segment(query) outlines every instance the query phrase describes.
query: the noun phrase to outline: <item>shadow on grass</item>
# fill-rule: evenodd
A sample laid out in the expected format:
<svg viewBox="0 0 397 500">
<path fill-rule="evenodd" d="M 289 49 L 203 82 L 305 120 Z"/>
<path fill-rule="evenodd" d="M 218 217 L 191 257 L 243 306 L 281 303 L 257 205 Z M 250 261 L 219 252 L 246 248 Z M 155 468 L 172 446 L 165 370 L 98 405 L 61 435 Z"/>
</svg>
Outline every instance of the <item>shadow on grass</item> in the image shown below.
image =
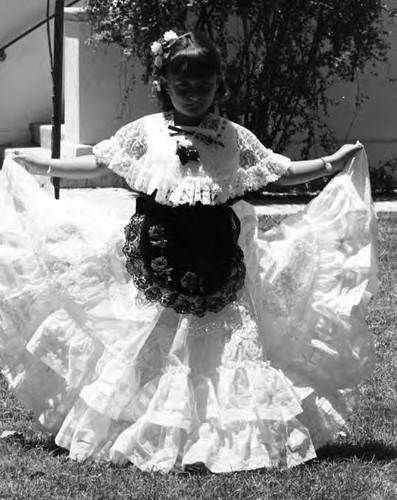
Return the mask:
<svg viewBox="0 0 397 500">
<path fill-rule="evenodd" d="M 341 461 L 352 458 L 356 458 L 366 462 L 377 461 L 389 461 L 397 459 L 397 447 L 379 442 L 369 441 L 362 444 L 347 444 L 339 443 L 326 445 L 317 451 L 317 460 L 322 461 Z"/>
<path fill-rule="evenodd" d="M 11 436 L 6 439 L 18 441 L 23 450 L 30 450 L 39 449 L 44 451 L 54 456 L 58 456 L 67 454 L 68 450 L 60 447 L 55 443 L 55 439 L 53 435 L 47 434 L 42 432 L 34 431 L 28 431 L 24 432 L 18 432 Z"/>
<path fill-rule="evenodd" d="M 387 462 L 397 459 L 397 446 L 388 445 L 380 442 L 373 441 L 369 441 L 362 444 L 336 443 L 327 445 L 317 450 L 317 458 L 312 462 L 320 462 L 343 461 L 354 458 L 356 458 L 364 462 L 382 461 Z M 55 456 L 60 456 L 69 454 L 67 450 L 56 445 L 54 436 L 39 432 L 18 433 L 8 439 L 18 440 L 23 449 L 27 450 L 32 449 L 40 449 Z M 192 472 L 184 470 L 185 473 L 189 474 Z"/>
</svg>

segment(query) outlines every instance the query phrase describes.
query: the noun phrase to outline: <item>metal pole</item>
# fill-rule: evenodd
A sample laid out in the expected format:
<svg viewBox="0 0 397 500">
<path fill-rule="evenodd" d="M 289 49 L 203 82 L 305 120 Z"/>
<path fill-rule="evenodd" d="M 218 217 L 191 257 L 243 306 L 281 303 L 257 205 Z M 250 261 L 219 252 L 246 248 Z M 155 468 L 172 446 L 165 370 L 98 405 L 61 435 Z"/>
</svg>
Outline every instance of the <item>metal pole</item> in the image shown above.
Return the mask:
<svg viewBox="0 0 397 500">
<path fill-rule="evenodd" d="M 61 150 L 61 131 L 62 115 L 63 93 L 63 48 L 64 26 L 64 0 L 55 0 L 54 27 L 54 64 L 52 72 L 53 90 L 52 102 L 53 102 L 52 125 L 51 158 L 60 158 Z M 54 188 L 55 199 L 59 199 L 60 183 L 60 179 L 54 177 L 52 181 Z"/>
</svg>

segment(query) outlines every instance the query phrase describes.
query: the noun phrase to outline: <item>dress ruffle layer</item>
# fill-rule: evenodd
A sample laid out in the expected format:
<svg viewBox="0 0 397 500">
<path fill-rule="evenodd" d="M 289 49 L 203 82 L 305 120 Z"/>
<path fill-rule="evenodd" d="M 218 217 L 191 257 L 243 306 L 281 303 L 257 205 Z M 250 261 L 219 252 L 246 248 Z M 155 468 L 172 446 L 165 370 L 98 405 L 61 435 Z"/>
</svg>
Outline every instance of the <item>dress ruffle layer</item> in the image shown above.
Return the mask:
<svg viewBox="0 0 397 500">
<path fill-rule="evenodd" d="M 0 174 L 0 321 L 0 352 L 3 372 L 18 398 L 34 411 L 42 427 L 56 435 L 56 443 L 70 451 L 71 458 L 82 460 L 87 458 L 124 463 L 130 461 L 142 469 L 166 472 L 179 465 L 202 462 L 214 473 L 277 466 L 292 466 L 316 457 L 315 450 L 338 434 L 355 402 L 358 383 L 369 373 L 372 363 L 372 346 L 364 319 L 368 300 L 377 289 L 376 222 L 371 202 L 365 152 L 359 152 L 345 171 L 336 177 L 306 209 L 266 233 L 258 233 L 255 210 L 243 200 L 232 206 L 241 222 L 240 246 L 244 250 L 247 280 L 236 301 L 217 313 L 208 313 L 203 317 L 184 315 L 147 300 L 133 285 L 123 266 L 123 230 L 131 214 L 127 206 L 124 215 L 79 201 L 53 201 L 18 164 L 8 158 Z"/>
</svg>

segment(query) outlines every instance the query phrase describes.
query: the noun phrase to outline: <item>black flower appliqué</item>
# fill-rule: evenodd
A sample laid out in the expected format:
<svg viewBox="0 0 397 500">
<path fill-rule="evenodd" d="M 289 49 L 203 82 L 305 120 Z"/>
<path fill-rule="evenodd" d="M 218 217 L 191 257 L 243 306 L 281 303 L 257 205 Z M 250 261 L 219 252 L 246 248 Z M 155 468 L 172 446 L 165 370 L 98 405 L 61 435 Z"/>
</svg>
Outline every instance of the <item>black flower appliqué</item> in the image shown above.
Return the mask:
<svg viewBox="0 0 397 500">
<path fill-rule="evenodd" d="M 200 158 L 198 150 L 192 145 L 185 145 L 178 143 L 176 153 L 180 160 L 182 165 L 184 165 L 192 161 L 193 162 L 198 162 Z"/>
</svg>

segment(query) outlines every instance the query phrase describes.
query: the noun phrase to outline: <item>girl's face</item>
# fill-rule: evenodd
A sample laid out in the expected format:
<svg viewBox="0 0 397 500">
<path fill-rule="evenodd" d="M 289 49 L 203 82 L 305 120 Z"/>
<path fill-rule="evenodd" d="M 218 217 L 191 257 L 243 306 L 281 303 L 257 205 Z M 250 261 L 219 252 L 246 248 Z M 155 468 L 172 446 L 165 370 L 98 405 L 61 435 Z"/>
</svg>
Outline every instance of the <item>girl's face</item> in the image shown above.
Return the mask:
<svg viewBox="0 0 397 500">
<path fill-rule="evenodd" d="M 168 77 L 168 92 L 175 111 L 183 120 L 184 116 L 188 120 L 203 118 L 213 103 L 218 86 L 218 75 L 195 78 L 191 78 L 186 76 L 175 75 L 171 73 Z"/>
</svg>

